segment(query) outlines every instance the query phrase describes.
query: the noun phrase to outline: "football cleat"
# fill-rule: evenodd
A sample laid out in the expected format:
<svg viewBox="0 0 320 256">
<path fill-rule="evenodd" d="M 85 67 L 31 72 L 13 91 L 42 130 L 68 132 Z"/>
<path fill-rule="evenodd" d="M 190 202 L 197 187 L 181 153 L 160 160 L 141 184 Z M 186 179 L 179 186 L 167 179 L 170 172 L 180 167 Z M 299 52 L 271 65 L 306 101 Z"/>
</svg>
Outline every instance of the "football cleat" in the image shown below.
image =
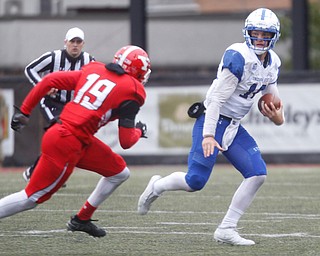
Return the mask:
<svg viewBox="0 0 320 256">
<path fill-rule="evenodd" d="M 153 176 L 152 176 L 146 188 L 142 194 L 141 195 L 138 202 L 138 212 L 140 215 L 144 215 L 148 213 L 149 210 L 151 205 L 159 196 L 154 194 L 153 189 L 154 183 L 158 180 L 162 178 L 160 175 L 155 175 Z"/>
<path fill-rule="evenodd" d="M 217 242 L 222 243 L 224 243 L 234 245 L 244 245 L 242 246 L 254 245 L 255 243 L 254 241 L 243 238 L 239 235 L 237 229 L 235 228 L 217 228 L 215 232 L 214 233 L 214 238 Z"/>
<path fill-rule="evenodd" d="M 102 237 L 106 235 L 106 231 L 104 229 L 100 228 L 93 224 L 91 219 L 89 220 L 84 221 L 79 219 L 76 214 L 75 216 L 74 214 L 68 222 L 67 225 L 67 230 L 70 231 L 74 232 L 77 231 L 84 232 L 94 237 Z"/>
<path fill-rule="evenodd" d="M 23 173 L 23 179 L 27 182 L 29 182 L 33 169 L 32 167 L 28 167 Z"/>
</svg>

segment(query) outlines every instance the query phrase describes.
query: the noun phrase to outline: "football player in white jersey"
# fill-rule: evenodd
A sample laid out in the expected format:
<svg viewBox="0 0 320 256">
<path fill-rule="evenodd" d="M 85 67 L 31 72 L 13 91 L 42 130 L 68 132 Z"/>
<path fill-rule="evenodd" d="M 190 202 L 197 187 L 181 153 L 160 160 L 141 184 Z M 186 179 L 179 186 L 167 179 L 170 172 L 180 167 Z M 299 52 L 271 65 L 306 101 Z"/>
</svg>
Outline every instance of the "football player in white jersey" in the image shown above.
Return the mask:
<svg viewBox="0 0 320 256">
<path fill-rule="evenodd" d="M 245 42 L 233 44 L 226 49 L 218 69 L 217 76 L 208 91 L 203 106 L 199 105 L 190 111 L 196 119 L 192 136 L 193 140 L 188 159 L 188 172 L 175 172 L 165 177 L 154 175 L 150 180 L 145 190 L 140 196 L 138 204 L 138 213 L 142 215 L 146 214 L 155 200 L 166 191 L 183 190 L 189 192 L 199 191 L 204 187 L 208 180 L 216 161 L 219 150 L 226 157 L 243 176 L 243 180 L 234 195 L 228 210 L 222 221 L 214 233 L 214 239 L 219 242 L 235 245 L 254 245 L 254 241 L 241 237 L 237 230 L 238 222 L 252 202 L 258 190 L 265 181 L 267 173 L 266 165 L 256 142 L 240 123 L 242 118 L 248 113 L 254 102 L 254 97 L 261 94 L 272 93 L 278 96 L 277 81 L 281 62 L 277 54 L 272 50 L 280 36 L 280 24 L 276 15 L 270 9 L 260 8 L 251 13 L 247 18 L 243 30 Z M 262 108 L 262 114 L 269 118 L 275 125 L 282 125 L 284 120 L 283 106 L 280 102 L 280 109 L 276 108 L 272 103 L 270 107 L 265 104 Z"/>
</svg>

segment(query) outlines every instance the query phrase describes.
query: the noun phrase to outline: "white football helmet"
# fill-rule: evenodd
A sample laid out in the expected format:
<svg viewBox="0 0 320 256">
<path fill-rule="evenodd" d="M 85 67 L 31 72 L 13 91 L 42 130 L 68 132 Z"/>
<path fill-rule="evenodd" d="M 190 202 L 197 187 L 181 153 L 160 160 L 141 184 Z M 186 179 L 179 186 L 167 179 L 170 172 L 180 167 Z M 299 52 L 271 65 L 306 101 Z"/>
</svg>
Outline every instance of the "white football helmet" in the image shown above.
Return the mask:
<svg viewBox="0 0 320 256">
<path fill-rule="evenodd" d="M 243 34 L 246 42 L 249 48 L 253 49 L 256 54 L 260 55 L 273 48 L 278 40 L 280 36 L 280 24 L 279 20 L 275 14 L 271 10 L 264 8 L 260 8 L 250 13 L 245 21 L 245 25 L 243 29 Z M 259 48 L 254 46 L 252 42 L 256 39 L 250 35 L 252 30 L 263 31 L 272 33 L 275 35 L 270 39 L 263 39 L 269 42 L 268 46 L 263 48 Z"/>
</svg>

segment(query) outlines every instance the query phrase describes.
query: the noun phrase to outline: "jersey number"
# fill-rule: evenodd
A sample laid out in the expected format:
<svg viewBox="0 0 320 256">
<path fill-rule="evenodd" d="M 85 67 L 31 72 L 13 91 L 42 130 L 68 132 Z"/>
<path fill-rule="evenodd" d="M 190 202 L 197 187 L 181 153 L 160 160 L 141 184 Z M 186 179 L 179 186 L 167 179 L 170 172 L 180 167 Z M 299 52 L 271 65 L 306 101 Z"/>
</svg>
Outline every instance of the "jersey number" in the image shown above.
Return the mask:
<svg viewBox="0 0 320 256">
<path fill-rule="evenodd" d="M 266 85 L 262 85 L 256 92 L 257 84 L 253 84 L 247 92 L 243 94 L 240 94 L 239 96 L 246 99 L 249 97 L 252 98 L 258 93 L 266 88 Z"/>
<path fill-rule="evenodd" d="M 97 110 L 102 104 L 105 99 L 116 84 L 107 79 L 99 80 L 100 76 L 101 75 L 95 74 L 91 74 L 87 76 L 87 81 L 83 86 L 78 92 L 77 95 L 74 100 L 75 103 L 78 103 L 84 107 L 91 110 Z"/>
</svg>

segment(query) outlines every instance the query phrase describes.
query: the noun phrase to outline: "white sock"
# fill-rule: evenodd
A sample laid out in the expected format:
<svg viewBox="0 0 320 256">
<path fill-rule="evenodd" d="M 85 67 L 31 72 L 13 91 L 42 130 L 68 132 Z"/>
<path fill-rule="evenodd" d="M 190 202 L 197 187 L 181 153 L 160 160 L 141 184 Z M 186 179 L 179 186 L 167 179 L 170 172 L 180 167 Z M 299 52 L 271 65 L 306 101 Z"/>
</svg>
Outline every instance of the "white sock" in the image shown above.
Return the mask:
<svg viewBox="0 0 320 256">
<path fill-rule="evenodd" d="M 23 211 L 31 209 L 37 206 L 37 203 L 34 202 L 29 199 L 24 189 L 19 192 L 17 192 L 12 194 L 5 197 L 0 200 L 0 218 L 2 218 L 10 216 Z"/>
<path fill-rule="evenodd" d="M 221 228 L 233 227 L 237 227 L 238 222 L 241 217 L 252 202 L 258 190 L 264 182 L 267 176 L 263 175 L 261 176 L 254 176 L 244 180 L 243 181 L 235 193 L 232 200 L 228 210 L 224 218 L 219 226 Z"/>
<path fill-rule="evenodd" d="M 189 192 L 193 191 L 188 185 L 185 180 L 186 173 L 182 172 L 175 172 L 171 174 L 162 178 L 154 183 L 154 194 L 159 195 L 166 191 L 172 191 L 181 190 Z"/>
<path fill-rule="evenodd" d="M 88 201 L 92 206 L 97 207 L 113 193 L 116 188 L 126 180 L 129 178 L 130 174 L 130 170 L 126 167 L 123 171 L 116 175 L 109 177 L 102 177 L 99 181 L 96 187 L 89 197 Z"/>
</svg>

